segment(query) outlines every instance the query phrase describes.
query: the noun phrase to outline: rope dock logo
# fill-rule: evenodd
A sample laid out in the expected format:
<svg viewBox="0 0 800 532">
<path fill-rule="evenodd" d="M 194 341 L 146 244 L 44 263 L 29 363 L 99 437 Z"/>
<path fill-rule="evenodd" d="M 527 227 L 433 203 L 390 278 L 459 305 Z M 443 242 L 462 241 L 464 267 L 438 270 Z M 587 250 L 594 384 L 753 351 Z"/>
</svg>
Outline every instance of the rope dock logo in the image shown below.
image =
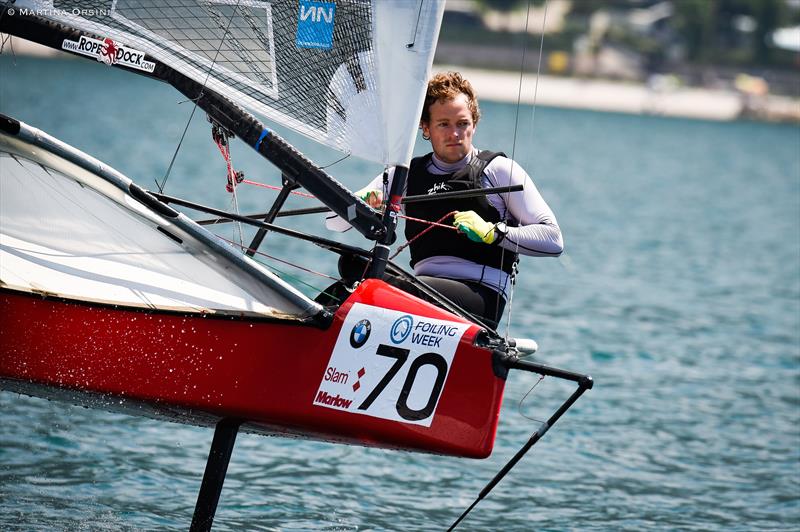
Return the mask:
<svg viewBox="0 0 800 532">
<path fill-rule="evenodd" d="M 109 37 L 102 40 L 95 39 L 82 35 L 78 41 L 64 40 L 61 48 L 67 51 L 94 58 L 108 65 L 118 65 L 152 73 L 155 67 L 155 63 L 145 60 L 145 53 L 126 46 L 116 42 Z"/>
<path fill-rule="evenodd" d="M 353 348 L 359 348 L 363 346 L 369 338 L 371 331 L 371 322 L 367 319 L 362 319 L 352 329 L 349 340 L 350 344 Z"/>
<path fill-rule="evenodd" d="M 116 57 L 119 48 L 113 40 L 107 37 L 104 41 L 104 47 L 100 50 L 101 55 L 101 59 L 105 64 L 110 65 L 114 64 Z"/>
</svg>

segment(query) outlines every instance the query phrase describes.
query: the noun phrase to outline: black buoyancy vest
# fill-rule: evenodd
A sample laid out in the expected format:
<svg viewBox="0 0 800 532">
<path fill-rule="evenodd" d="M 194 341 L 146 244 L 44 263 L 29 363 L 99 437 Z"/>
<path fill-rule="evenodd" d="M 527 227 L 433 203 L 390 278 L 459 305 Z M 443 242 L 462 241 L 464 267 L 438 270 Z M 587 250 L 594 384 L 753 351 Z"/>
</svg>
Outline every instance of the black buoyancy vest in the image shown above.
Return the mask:
<svg viewBox="0 0 800 532">
<path fill-rule="evenodd" d="M 462 258 L 480 264 L 501 269 L 511 275 L 514 262 L 518 260 L 518 254 L 500 247 L 472 241 L 463 234 L 437 227 L 433 228 L 410 243 L 411 263 L 412 268 L 419 261 L 432 256 L 452 256 Z M 483 188 L 481 180 L 485 168 L 496 156 L 505 154 L 498 152 L 482 151 L 463 168 L 452 174 L 437 175 L 429 173 L 427 169 L 431 161 L 432 154 L 411 159 L 407 184 L 407 195 L 427 195 L 439 193 Z M 486 221 L 494 223 L 502 221 L 500 214 L 488 201 L 485 194 L 477 197 L 407 203 L 405 210 L 408 216 L 435 222 L 451 211 L 474 211 Z M 407 220 L 405 228 L 405 237 L 410 241 L 424 230 L 430 228 L 428 224 Z M 452 217 L 443 221 L 444 224 L 452 224 Z"/>
</svg>

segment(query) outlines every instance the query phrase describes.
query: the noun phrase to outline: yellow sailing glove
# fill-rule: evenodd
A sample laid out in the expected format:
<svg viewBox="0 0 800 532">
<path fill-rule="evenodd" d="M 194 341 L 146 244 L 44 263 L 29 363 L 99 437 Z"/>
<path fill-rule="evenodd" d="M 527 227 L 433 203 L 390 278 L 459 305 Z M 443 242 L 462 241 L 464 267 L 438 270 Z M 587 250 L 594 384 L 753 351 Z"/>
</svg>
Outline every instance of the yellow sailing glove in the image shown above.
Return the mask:
<svg viewBox="0 0 800 532">
<path fill-rule="evenodd" d="M 379 209 L 382 205 L 383 200 L 381 191 L 376 189 L 364 188 L 355 192 L 355 196 L 356 195 L 371 207 L 375 209 Z"/>
<path fill-rule="evenodd" d="M 483 218 L 473 211 L 466 211 L 462 212 L 457 212 L 454 217 L 454 226 L 471 240 L 477 242 L 482 242 L 488 244 L 492 244 L 495 240 L 495 225 L 482 219 Z"/>
</svg>

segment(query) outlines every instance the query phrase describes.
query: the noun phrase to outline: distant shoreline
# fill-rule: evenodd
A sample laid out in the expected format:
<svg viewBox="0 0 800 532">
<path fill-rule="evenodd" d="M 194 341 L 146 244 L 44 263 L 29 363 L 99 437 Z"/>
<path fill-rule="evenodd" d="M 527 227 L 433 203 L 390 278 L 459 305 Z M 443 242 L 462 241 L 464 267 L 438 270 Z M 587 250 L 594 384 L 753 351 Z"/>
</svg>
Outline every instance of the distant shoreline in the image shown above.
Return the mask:
<svg viewBox="0 0 800 532">
<path fill-rule="evenodd" d="M 533 104 L 549 107 L 590 110 L 645 115 L 665 116 L 724 121 L 746 118 L 766 121 L 800 123 L 800 99 L 768 95 L 758 98 L 747 99 L 736 91 L 684 87 L 658 90 L 644 85 L 601 80 L 593 80 L 542 75 L 537 79 L 536 74 L 525 74 L 521 79 L 519 74 L 505 71 L 492 71 L 461 66 L 434 64 L 433 71 L 458 70 L 473 83 L 480 98 L 492 101 Z M 9 54 L 12 49 L 16 55 L 57 58 L 73 56 L 31 42 L 12 37 L 5 47 L 3 54 Z"/>
<path fill-rule="evenodd" d="M 544 106 L 646 115 L 667 116 L 722 121 L 727 121 L 745 118 L 768 121 L 800 123 L 800 100 L 787 97 L 768 95 L 756 98 L 747 98 L 737 91 L 684 87 L 660 90 L 639 84 L 599 80 L 593 80 L 542 75 L 537 79 L 536 74 L 526 74 L 522 77 L 517 73 L 484 70 L 458 66 L 434 64 L 433 71 L 458 70 L 472 82 L 480 98 L 492 101 L 533 104 Z"/>
</svg>

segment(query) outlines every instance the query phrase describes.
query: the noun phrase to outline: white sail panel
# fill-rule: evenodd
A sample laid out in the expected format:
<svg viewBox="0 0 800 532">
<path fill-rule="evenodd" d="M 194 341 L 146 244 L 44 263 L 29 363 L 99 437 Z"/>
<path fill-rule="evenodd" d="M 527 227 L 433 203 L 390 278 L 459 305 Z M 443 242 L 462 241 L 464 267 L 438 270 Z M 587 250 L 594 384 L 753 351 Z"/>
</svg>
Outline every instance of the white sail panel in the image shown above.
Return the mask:
<svg viewBox="0 0 800 532">
<path fill-rule="evenodd" d="M 137 53 L 141 51 L 257 113 L 341 151 L 386 164 L 406 164 L 410 160 L 424 90 L 433 56 L 444 4 L 443 0 L 258 1 L 254 0 L 19 0 L 16 4 L 21 14 L 32 14 L 94 35 L 64 42 L 63 48 L 107 62 L 152 71 Z"/>
<path fill-rule="evenodd" d="M 20 123 L 21 130 L 15 134 L 0 133 L 0 285 L 11 290 L 47 294 L 69 300 L 184 312 L 293 319 L 305 319 L 320 311 L 321 307 L 257 263 L 239 253 L 181 214 L 169 215 L 154 210 L 132 194 L 130 180 L 98 161 L 34 128 Z"/>
<path fill-rule="evenodd" d="M 379 74 L 380 113 L 386 148 L 386 157 L 390 164 L 407 165 L 411 158 L 436 45 L 445 5 L 444 1 L 438 2 L 416 2 L 399 0 L 394 2 L 376 1 L 374 15 L 377 70 Z"/>
</svg>

